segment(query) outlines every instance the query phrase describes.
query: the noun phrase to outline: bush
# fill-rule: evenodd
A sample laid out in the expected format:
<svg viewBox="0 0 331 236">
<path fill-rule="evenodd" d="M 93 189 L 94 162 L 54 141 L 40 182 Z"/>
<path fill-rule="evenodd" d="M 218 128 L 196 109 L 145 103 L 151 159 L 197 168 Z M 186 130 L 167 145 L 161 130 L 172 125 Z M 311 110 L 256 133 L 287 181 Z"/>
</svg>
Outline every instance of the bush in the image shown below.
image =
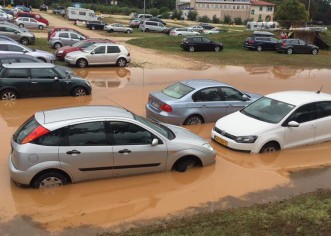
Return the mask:
<svg viewBox="0 0 331 236">
<path fill-rule="evenodd" d="M 154 16 L 160 15 L 159 14 L 159 10 L 155 8 L 153 8 L 149 10 L 150 14 Z"/>
<path fill-rule="evenodd" d="M 180 11 L 174 10 L 172 14 L 172 19 L 182 19 L 182 12 L 183 11 L 179 10 Z"/>
<path fill-rule="evenodd" d="M 164 12 L 161 14 L 161 18 L 164 19 L 170 19 L 170 15 L 169 12 Z"/>
<path fill-rule="evenodd" d="M 199 23 L 200 22 L 207 23 L 211 23 L 212 22 L 210 18 L 208 16 L 204 15 L 204 16 L 198 18 Z"/>
<path fill-rule="evenodd" d="M 244 23 L 243 22 L 241 18 L 242 17 L 236 17 L 235 16 L 234 21 L 236 25 L 240 25 Z"/>
<path fill-rule="evenodd" d="M 197 20 L 198 12 L 196 11 L 189 11 L 187 16 L 188 20 L 192 21 L 196 21 Z"/>
<path fill-rule="evenodd" d="M 231 16 L 229 15 L 225 15 L 223 20 L 224 24 L 230 24 L 231 22 Z"/>
<path fill-rule="evenodd" d="M 167 7 L 160 7 L 159 12 L 161 14 L 166 13 L 170 14 L 167 12 L 170 12 L 170 9 Z"/>
<path fill-rule="evenodd" d="M 217 24 L 220 23 L 220 18 L 219 18 L 215 15 L 213 15 L 212 22 Z"/>
</svg>

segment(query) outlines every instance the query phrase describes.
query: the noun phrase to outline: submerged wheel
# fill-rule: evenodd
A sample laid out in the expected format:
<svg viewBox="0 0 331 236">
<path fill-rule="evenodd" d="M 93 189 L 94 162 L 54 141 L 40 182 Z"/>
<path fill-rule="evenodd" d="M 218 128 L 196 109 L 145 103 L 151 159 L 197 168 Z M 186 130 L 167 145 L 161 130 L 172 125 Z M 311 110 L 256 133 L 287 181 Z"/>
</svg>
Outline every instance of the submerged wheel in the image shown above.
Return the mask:
<svg viewBox="0 0 331 236">
<path fill-rule="evenodd" d="M 197 115 L 193 115 L 189 117 L 184 121 L 184 125 L 191 125 L 200 124 L 204 123 L 203 118 L 201 116 Z"/>
<path fill-rule="evenodd" d="M 76 64 L 77 64 L 78 67 L 83 68 L 87 67 L 88 63 L 86 59 L 80 58 L 82 59 L 78 59 Z"/>
<path fill-rule="evenodd" d="M 75 88 L 73 92 L 73 96 L 78 97 L 82 96 L 86 96 L 87 94 L 86 89 L 82 87 L 79 87 Z"/>
<path fill-rule="evenodd" d="M 18 96 L 16 92 L 12 90 L 5 90 L 0 93 L 1 100 L 14 100 L 18 98 Z"/>
<path fill-rule="evenodd" d="M 193 158 L 191 157 L 188 157 L 181 159 L 175 164 L 174 169 L 179 172 L 184 172 L 191 168 L 195 166 L 196 162 L 197 161 Z"/>
<path fill-rule="evenodd" d="M 127 64 L 127 60 L 124 58 L 119 58 L 116 63 L 117 66 L 120 67 L 125 67 Z"/>
<path fill-rule="evenodd" d="M 35 188 L 40 188 L 38 189 L 45 188 L 54 187 L 68 184 L 69 181 L 66 176 L 58 172 L 46 172 L 38 177 L 33 181 L 32 186 Z"/>
<path fill-rule="evenodd" d="M 263 146 L 260 151 L 260 153 L 269 153 L 274 152 L 280 150 L 280 149 L 279 145 L 273 142 L 269 143 L 268 143 Z"/>
</svg>

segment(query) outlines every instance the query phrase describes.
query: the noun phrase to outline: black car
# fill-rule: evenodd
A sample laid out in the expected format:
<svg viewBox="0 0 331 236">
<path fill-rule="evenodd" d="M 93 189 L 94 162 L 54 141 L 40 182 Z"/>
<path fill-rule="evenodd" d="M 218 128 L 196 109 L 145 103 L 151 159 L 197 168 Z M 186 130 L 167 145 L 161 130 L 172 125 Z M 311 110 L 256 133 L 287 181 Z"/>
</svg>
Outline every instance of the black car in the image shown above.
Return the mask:
<svg viewBox="0 0 331 236">
<path fill-rule="evenodd" d="M 101 21 L 87 21 L 86 23 L 86 27 L 93 30 L 103 30 L 105 25 L 105 23 Z"/>
<path fill-rule="evenodd" d="M 200 27 L 201 26 L 205 29 L 209 30 L 215 28 L 215 27 L 207 23 L 200 23 Z"/>
<path fill-rule="evenodd" d="M 244 46 L 245 47 L 249 49 L 253 49 L 258 51 L 267 50 L 276 50 L 276 45 L 278 42 L 278 40 L 272 37 L 268 37 L 255 35 L 253 35 L 245 39 Z"/>
<path fill-rule="evenodd" d="M 222 43 L 217 42 L 213 42 L 213 41 L 205 37 L 201 36 L 190 36 L 192 37 L 187 37 L 183 39 L 181 43 L 181 47 L 185 50 L 192 52 L 197 51 L 214 51 L 218 52 L 223 50 L 223 46 Z"/>
<path fill-rule="evenodd" d="M 48 10 L 48 6 L 44 4 L 41 4 L 39 10 L 42 11 L 47 11 Z"/>
<path fill-rule="evenodd" d="M 276 45 L 276 50 L 279 52 L 281 52 L 289 54 L 296 53 L 310 53 L 314 55 L 318 54 L 319 50 L 319 47 L 316 46 L 308 43 L 300 39 L 280 39 Z"/>
<path fill-rule="evenodd" d="M 59 6 L 55 8 L 54 8 L 52 12 L 55 14 L 57 14 L 64 15 L 65 13 L 65 8 L 63 6 Z"/>
</svg>

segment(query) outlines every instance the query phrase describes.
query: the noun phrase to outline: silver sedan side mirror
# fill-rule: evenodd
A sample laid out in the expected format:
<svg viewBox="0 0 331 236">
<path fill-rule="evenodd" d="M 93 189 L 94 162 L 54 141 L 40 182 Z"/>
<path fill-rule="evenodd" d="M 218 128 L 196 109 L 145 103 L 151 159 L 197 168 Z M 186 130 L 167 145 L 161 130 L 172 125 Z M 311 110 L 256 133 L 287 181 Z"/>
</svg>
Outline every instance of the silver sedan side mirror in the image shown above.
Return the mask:
<svg viewBox="0 0 331 236">
<path fill-rule="evenodd" d="M 150 145 L 154 146 L 158 145 L 158 139 L 154 138 L 152 141 L 152 144 Z"/>
<path fill-rule="evenodd" d="M 291 121 L 286 125 L 289 127 L 299 127 L 299 123 L 295 121 Z"/>
</svg>

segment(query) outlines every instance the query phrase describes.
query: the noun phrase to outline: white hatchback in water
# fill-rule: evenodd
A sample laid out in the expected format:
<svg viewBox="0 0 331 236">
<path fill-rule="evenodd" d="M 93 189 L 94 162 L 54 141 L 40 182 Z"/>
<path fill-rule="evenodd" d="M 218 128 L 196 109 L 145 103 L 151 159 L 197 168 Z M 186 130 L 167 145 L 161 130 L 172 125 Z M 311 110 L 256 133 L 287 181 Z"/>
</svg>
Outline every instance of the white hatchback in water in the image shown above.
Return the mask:
<svg viewBox="0 0 331 236">
<path fill-rule="evenodd" d="M 331 95 L 317 92 L 297 91 L 288 91 L 270 94 L 263 97 L 239 111 L 219 119 L 211 133 L 211 138 L 215 141 L 231 149 L 255 153 L 273 152 L 277 150 L 284 149 L 331 140 Z"/>
</svg>

